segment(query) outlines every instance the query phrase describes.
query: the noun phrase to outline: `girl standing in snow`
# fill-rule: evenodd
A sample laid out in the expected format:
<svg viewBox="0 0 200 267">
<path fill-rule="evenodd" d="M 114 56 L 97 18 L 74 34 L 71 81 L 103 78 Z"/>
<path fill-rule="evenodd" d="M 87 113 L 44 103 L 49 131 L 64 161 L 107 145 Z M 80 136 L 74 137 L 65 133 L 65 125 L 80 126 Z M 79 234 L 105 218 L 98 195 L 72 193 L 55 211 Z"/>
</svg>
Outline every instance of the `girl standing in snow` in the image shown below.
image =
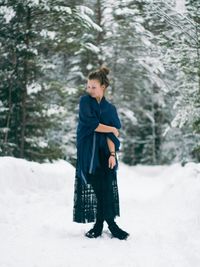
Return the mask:
<svg viewBox="0 0 200 267">
<path fill-rule="evenodd" d="M 80 98 L 79 107 L 79 117 L 77 131 L 77 158 L 74 193 L 73 221 L 80 223 L 96 222 L 93 227 L 84 235 L 89 238 L 95 238 L 102 235 L 104 221 L 106 221 L 109 229 L 113 236 L 120 239 L 125 239 L 130 235 L 125 231 L 120 229 L 114 220 L 116 216 L 120 216 L 119 207 L 119 198 L 116 173 L 118 166 L 118 161 L 115 153 L 119 150 L 120 143 L 118 137 L 119 133 L 118 130 L 121 126 L 120 121 L 115 106 L 106 100 L 105 95 L 106 88 L 109 86 L 109 81 L 107 76 L 109 72 L 109 68 L 103 67 L 98 70 L 90 73 L 88 77 L 86 94 Z"/>
</svg>

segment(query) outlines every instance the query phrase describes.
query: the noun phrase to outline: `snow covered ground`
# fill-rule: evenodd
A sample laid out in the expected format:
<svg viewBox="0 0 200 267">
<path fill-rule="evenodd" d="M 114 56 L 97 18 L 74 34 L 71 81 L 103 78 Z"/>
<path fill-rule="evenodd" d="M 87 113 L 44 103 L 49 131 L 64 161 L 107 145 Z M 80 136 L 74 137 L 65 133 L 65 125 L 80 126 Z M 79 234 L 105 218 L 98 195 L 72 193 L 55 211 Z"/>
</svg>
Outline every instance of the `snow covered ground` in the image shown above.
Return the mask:
<svg viewBox="0 0 200 267">
<path fill-rule="evenodd" d="M 85 267 L 95 266 L 118 267 L 200 267 L 200 164 L 189 163 L 183 167 L 178 164 L 167 166 L 139 166 L 129 167 L 120 162 L 118 174 L 121 216 L 116 219 L 117 223 L 131 234 L 127 241 L 111 238 L 105 222 L 103 236 L 96 239 L 87 239 L 84 234 L 93 224 L 80 224 L 72 222 L 72 215 L 74 180 L 74 168 L 66 162 L 61 160 L 51 164 L 44 164 L 8 157 L 0 157 L 0 267 L 74 267 L 78 266 Z"/>
</svg>

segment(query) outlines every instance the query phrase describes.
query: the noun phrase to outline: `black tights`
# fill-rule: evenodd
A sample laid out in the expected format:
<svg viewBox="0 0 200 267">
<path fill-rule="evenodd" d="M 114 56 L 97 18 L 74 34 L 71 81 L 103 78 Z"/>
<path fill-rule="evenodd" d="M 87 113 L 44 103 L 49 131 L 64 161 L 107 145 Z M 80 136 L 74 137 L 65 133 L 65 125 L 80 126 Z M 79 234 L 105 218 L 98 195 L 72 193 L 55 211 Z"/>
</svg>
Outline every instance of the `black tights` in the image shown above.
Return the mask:
<svg viewBox="0 0 200 267">
<path fill-rule="evenodd" d="M 91 174 L 90 178 L 91 178 L 90 182 L 94 191 L 95 195 L 96 195 L 97 203 L 96 223 L 99 224 L 103 224 L 104 220 L 108 223 L 108 225 L 112 224 L 116 215 L 114 194 L 113 189 L 113 180 L 116 179 L 116 175 L 115 170 L 109 168 L 108 165 L 108 158 L 101 149 L 100 151 L 99 149 L 99 154 L 100 166 L 96 169 L 95 174 Z"/>
<path fill-rule="evenodd" d="M 107 221 L 108 226 L 113 225 L 115 223 L 114 218 L 107 218 L 109 219 L 105 219 L 106 223 Z M 104 222 L 104 219 L 97 218 L 95 223 L 96 225 L 101 226 L 103 223 Z"/>
<path fill-rule="evenodd" d="M 97 224 L 101 224 L 105 221 L 104 220 L 109 224 L 107 225 L 113 224 L 115 216 L 114 202 L 113 195 L 113 186 L 112 182 L 114 173 L 114 170 L 104 167 L 106 168 L 98 168 L 96 171 L 95 175 L 92 176 L 91 183 L 97 199 L 97 207 L 96 222 Z M 106 164 L 108 164 L 107 161 Z"/>
</svg>

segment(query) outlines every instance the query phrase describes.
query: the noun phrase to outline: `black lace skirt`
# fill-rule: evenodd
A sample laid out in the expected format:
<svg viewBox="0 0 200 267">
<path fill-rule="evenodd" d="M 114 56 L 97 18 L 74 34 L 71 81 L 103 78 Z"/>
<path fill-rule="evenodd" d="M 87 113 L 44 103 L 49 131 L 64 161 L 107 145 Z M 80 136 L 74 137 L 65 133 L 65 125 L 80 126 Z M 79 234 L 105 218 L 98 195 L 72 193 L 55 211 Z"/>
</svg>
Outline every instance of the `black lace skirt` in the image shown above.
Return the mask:
<svg viewBox="0 0 200 267">
<path fill-rule="evenodd" d="M 116 216 L 120 216 L 119 201 L 119 197 L 117 181 L 117 173 L 115 170 L 108 168 L 108 157 L 106 157 L 103 150 L 99 150 L 100 163 L 101 163 L 99 168 L 97 168 L 95 174 L 89 175 L 88 184 L 83 184 L 79 178 L 75 175 L 74 191 L 73 216 L 73 222 L 84 223 L 94 222 L 98 218 L 102 219 L 115 218 Z"/>
</svg>

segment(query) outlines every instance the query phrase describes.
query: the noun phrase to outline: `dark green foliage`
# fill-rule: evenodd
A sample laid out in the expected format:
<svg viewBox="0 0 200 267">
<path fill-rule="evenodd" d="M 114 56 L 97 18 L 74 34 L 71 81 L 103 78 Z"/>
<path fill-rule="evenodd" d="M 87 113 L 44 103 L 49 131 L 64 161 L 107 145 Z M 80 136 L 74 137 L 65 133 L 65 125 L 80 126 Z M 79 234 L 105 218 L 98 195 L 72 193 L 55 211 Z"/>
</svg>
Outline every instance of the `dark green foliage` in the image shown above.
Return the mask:
<svg viewBox="0 0 200 267">
<path fill-rule="evenodd" d="M 77 42 L 77 38 L 81 39 L 84 32 L 92 29 L 95 25 L 92 20 L 88 22 L 84 11 L 84 7 L 77 7 L 73 5 L 66 5 L 66 1 L 41 1 L 37 2 L 27 1 L 8 1 L 1 4 L 2 11 L 0 17 L 0 51 L 1 55 L 0 64 L 0 80 L 1 78 L 0 90 L 0 156 L 8 155 L 42 162 L 43 161 L 64 158 L 67 152 L 66 145 L 62 143 L 62 137 L 60 134 L 66 126 L 63 123 L 67 108 L 70 85 L 64 86 L 65 79 L 59 79 L 59 76 L 69 76 L 66 69 L 62 73 L 63 63 L 61 59 L 66 55 L 71 56 L 81 48 L 81 44 Z M 70 105 L 77 105 L 74 100 Z M 6 12 L 12 15 L 10 18 Z M 72 115 L 68 112 L 67 117 Z"/>
<path fill-rule="evenodd" d="M 180 161 L 184 164 L 190 160 L 199 161 L 200 155 L 199 143 L 200 131 L 199 111 L 200 111 L 200 63 L 199 0 L 186 0 L 186 13 L 179 13 L 175 8 L 176 2 L 168 0 L 164 1 L 160 0 L 150 2 L 146 0 L 136 1 L 116 1 L 113 7 L 113 1 L 97 0 L 67 1 L 63 0 L 34 2 L 28 0 L 24 1 L 9 0 L 1 2 L 3 7 L 11 8 L 9 12 L 0 10 L 0 127 L 0 156 L 9 155 L 20 157 L 24 157 L 30 160 L 43 161 L 63 158 L 76 165 L 76 128 L 79 98 L 85 89 L 88 73 L 103 64 L 107 65 L 111 70 L 110 78 L 111 83 L 107 93 L 107 98 L 115 104 L 122 122 L 120 137 L 122 145 L 120 155 L 121 159 L 128 164 L 165 164 Z"/>
</svg>

